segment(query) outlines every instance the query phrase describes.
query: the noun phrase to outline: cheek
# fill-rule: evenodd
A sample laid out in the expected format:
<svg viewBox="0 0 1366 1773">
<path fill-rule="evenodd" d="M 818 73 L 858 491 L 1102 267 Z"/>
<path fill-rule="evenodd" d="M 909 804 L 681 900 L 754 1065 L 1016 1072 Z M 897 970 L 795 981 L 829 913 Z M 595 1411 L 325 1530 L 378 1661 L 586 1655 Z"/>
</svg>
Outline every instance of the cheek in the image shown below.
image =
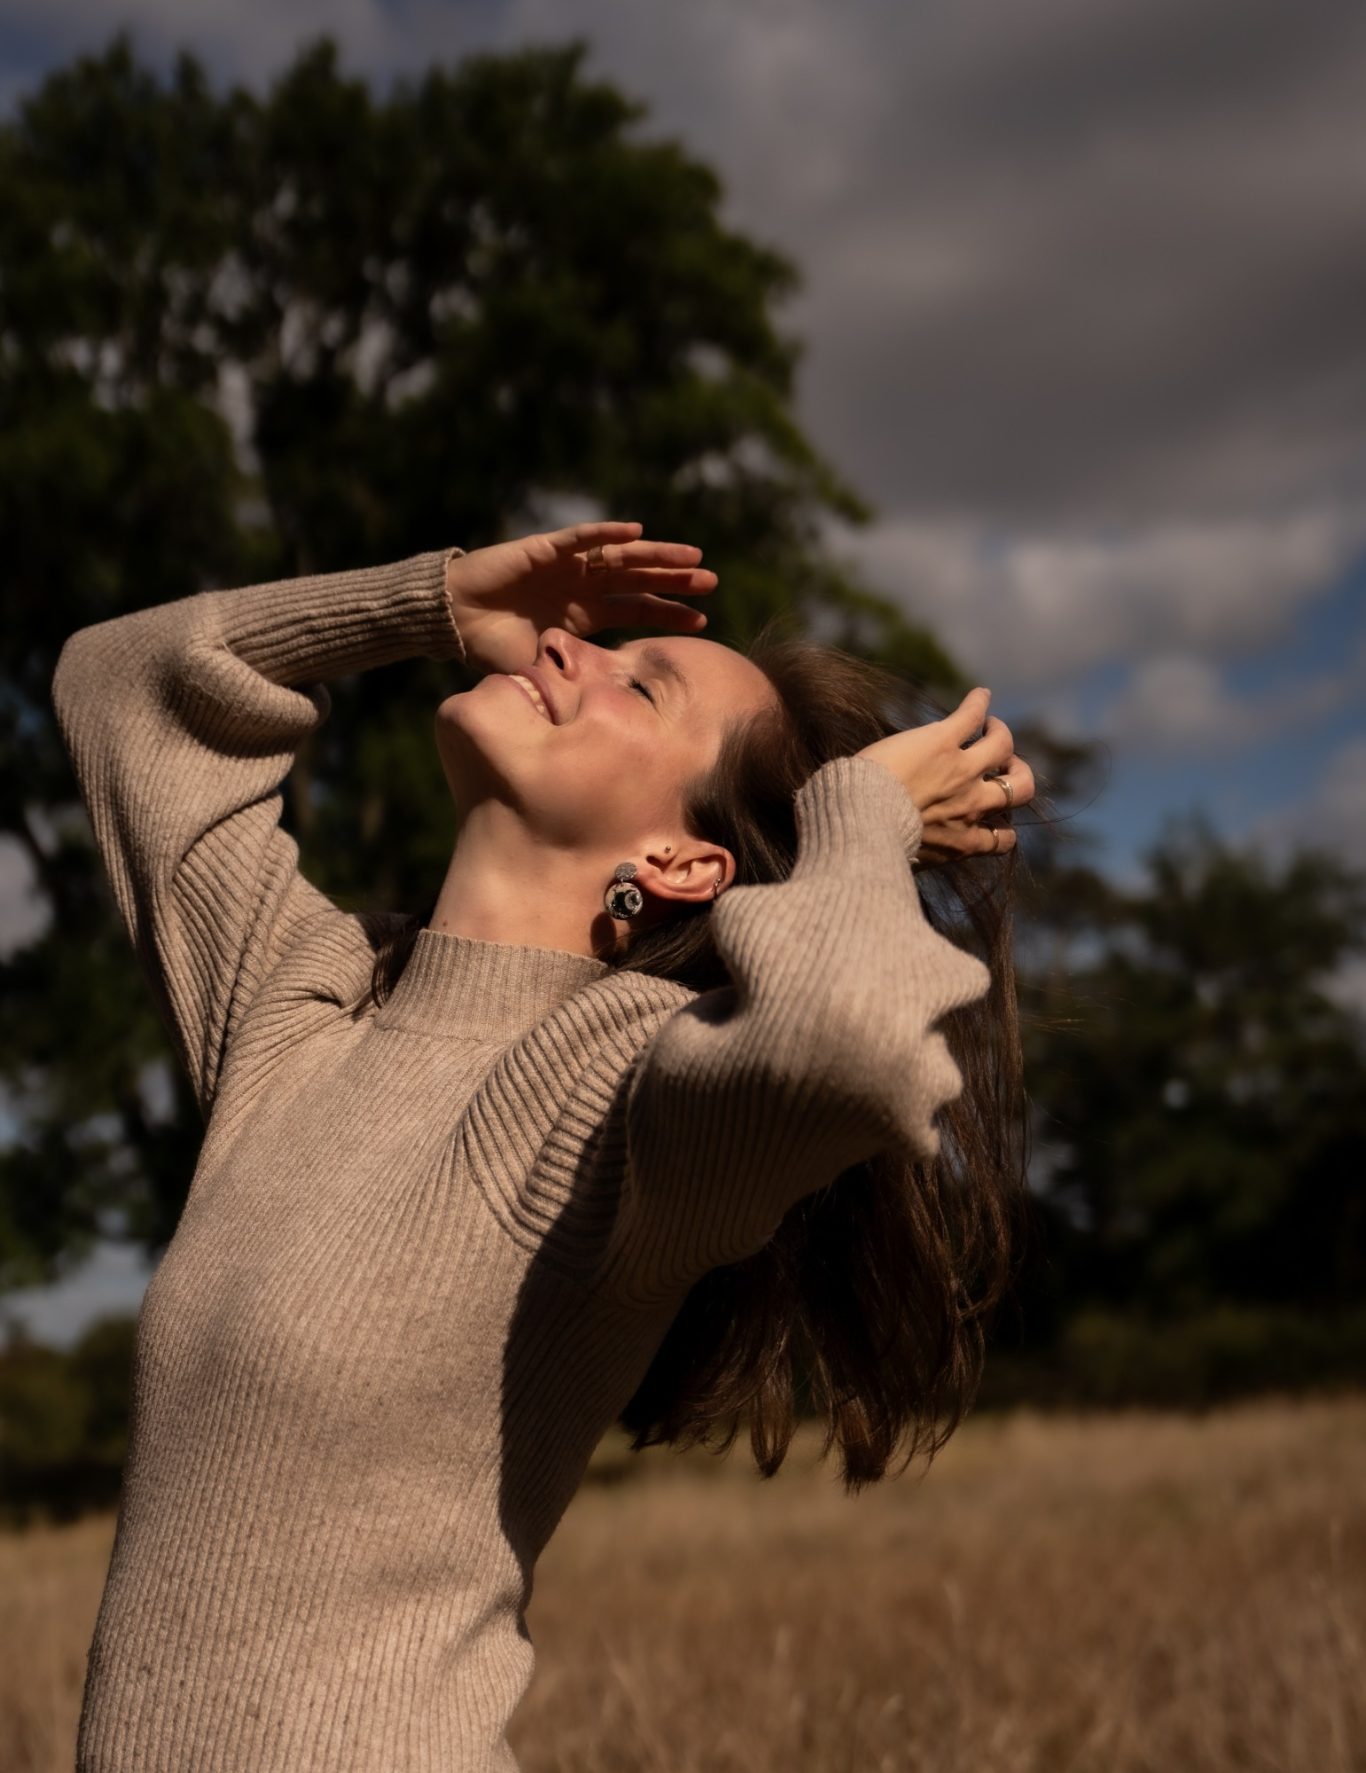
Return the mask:
<svg viewBox="0 0 1366 1773">
<path fill-rule="evenodd" d="M 634 843 L 665 816 L 677 796 L 672 758 L 655 733 L 634 731 L 623 723 L 609 732 L 564 733 L 547 745 L 526 777 L 526 787 L 547 812 L 580 835 L 607 843 Z"/>
</svg>

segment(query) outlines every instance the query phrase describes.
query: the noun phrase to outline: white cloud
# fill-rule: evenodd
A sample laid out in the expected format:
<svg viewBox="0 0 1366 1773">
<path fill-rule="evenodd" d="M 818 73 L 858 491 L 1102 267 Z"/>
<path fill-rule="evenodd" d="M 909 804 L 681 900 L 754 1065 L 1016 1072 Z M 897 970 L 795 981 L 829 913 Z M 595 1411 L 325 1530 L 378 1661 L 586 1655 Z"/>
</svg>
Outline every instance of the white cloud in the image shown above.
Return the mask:
<svg viewBox="0 0 1366 1773">
<path fill-rule="evenodd" d="M 1262 741 L 1338 708 L 1352 690 L 1356 674 L 1348 670 L 1295 681 L 1253 696 L 1240 696 L 1230 691 L 1221 672 L 1206 661 L 1189 655 L 1168 655 L 1145 661 L 1133 673 L 1127 685 L 1109 707 L 1102 727 L 1106 735 L 1128 750 L 1191 757 L 1234 753 L 1253 742 Z"/>
<path fill-rule="evenodd" d="M 1244 654 L 1277 638 L 1312 596 L 1329 588 L 1366 543 L 1366 511 L 1345 503 L 1279 515 L 1157 523 L 1123 532 L 996 532 L 976 524 L 906 521 L 881 525 L 851 544 L 872 579 L 941 634 L 967 669 L 1004 688 L 1057 686 L 1105 660 L 1156 658 L 1190 648 L 1219 658 Z"/>
</svg>

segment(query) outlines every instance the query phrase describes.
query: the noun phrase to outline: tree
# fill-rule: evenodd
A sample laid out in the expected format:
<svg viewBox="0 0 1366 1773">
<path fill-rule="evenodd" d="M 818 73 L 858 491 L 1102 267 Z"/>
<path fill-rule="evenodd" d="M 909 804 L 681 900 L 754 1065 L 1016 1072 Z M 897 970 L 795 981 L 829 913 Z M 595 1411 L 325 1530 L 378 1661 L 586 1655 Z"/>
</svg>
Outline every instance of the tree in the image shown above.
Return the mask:
<svg viewBox="0 0 1366 1773">
<path fill-rule="evenodd" d="M 110 1507 L 117 1499 L 127 1440 L 129 1391 L 134 1349 L 134 1324 L 127 1318 L 106 1318 L 89 1324 L 71 1351 L 64 1353 L 33 1343 L 26 1335 L 9 1333 L 0 1348 L 0 1439 L 5 1455 L 0 1465 L 0 1523 L 23 1525 L 39 1514 L 72 1519 L 90 1507 Z"/>
<path fill-rule="evenodd" d="M 53 917 L 48 932 L 4 964 L 0 1076 L 24 1130 L 0 1158 L 0 1288 L 50 1279 L 115 1228 L 158 1251 L 177 1222 L 201 1130 L 125 943 L 84 827 L 47 698 L 63 639 L 91 621 L 210 587 L 374 563 L 456 541 L 474 545 L 547 524 L 576 502 L 700 544 L 724 581 L 711 633 L 739 641 L 779 608 L 924 680 L 953 686 L 957 673 L 932 641 L 832 559 L 821 540 L 828 519 L 862 522 L 868 511 L 805 437 L 791 411 L 798 348 L 773 317 L 798 280 L 789 260 L 720 223 L 717 176 L 675 144 L 642 135 L 643 108 L 584 72 L 582 45 L 474 58 L 379 95 L 341 73 L 329 38 L 306 48 L 266 96 L 211 90 L 197 61 L 182 54 L 167 84 L 139 66 L 125 35 L 49 78 L 0 131 L 0 515 L 6 562 L 0 830 L 24 848 Z M 303 750 L 288 787 L 285 823 L 300 840 L 304 870 L 344 905 L 415 906 L 431 895 L 454 835 L 424 710 L 460 684 L 455 668 L 418 660 L 333 687 L 333 716 Z"/>
<path fill-rule="evenodd" d="M 1221 1305 L 1263 1305 L 1323 1314 L 1344 1310 L 1366 1296 L 1366 1212 L 1359 1181 L 1366 1168 L 1366 1049 L 1361 1020 L 1338 1000 L 1332 984 L 1361 945 L 1366 881 L 1330 856 L 1301 853 L 1281 863 L 1226 845 L 1199 821 L 1171 826 L 1147 858 L 1148 882 L 1133 893 L 1111 891 L 1109 908 L 1044 983 L 1032 1065 L 1043 1092 L 1039 1125 L 1058 1251 L 1069 1266 L 1063 1290 L 1070 1309 L 1099 1304 L 1166 1319 Z"/>
</svg>

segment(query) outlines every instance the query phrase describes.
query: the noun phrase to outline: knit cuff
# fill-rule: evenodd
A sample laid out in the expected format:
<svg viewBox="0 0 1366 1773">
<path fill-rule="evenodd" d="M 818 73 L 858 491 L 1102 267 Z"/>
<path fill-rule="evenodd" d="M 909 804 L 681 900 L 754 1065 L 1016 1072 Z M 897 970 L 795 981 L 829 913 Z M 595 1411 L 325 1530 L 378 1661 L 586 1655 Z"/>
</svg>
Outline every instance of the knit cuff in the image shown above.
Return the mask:
<svg viewBox="0 0 1366 1773">
<path fill-rule="evenodd" d="M 826 762 L 796 791 L 795 805 L 798 833 L 798 857 L 793 872 L 794 878 L 830 871 L 867 871 L 895 876 L 906 873 L 918 854 L 924 825 L 914 800 L 886 768 L 868 756 L 842 755 Z"/>
<path fill-rule="evenodd" d="M 342 677 L 411 657 L 466 660 L 463 639 L 456 624 L 447 582 L 447 564 L 464 551 L 454 547 L 420 553 L 392 564 L 267 582 L 237 589 L 201 593 L 214 620 L 217 636 L 233 653 L 270 680 L 285 685 Z"/>
</svg>

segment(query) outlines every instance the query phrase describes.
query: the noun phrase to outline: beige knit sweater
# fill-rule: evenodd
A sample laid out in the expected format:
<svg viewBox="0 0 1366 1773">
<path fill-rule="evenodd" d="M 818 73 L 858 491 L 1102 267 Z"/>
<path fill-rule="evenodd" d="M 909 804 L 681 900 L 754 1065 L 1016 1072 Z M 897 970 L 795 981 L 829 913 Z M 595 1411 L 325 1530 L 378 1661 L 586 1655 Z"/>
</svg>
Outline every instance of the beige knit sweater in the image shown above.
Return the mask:
<svg viewBox="0 0 1366 1773">
<path fill-rule="evenodd" d="M 516 1767 L 504 1731 L 534 1668 L 525 1616 L 537 1557 L 577 1488 L 593 1448 L 634 1391 L 691 1282 L 763 1245 L 793 1201 L 880 1148 L 936 1149 L 932 1116 L 962 1085 L 935 1020 L 987 989 L 987 970 L 928 927 L 909 865 L 922 829 L 912 799 L 871 759 L 829 762 L 798 794 L 800 858 L 788 883 L 731 888 L 710 913 L 734 986 L 703 994 L 577 954 L 422 931 L 395 992 L 378 1012 L 364 1006 L 378 921 L 342 911 L 297 872 L 297 844 L 279 827 L 280 790 L 298 744 L 330 711 L 325 680 L 416 655 L 448 660 L 464 651 L 443 586 L 447 549 L 376 568 L 203 593 L 84 628 L 65 643 L 53 681 L 53 703 L 120 911 L 207 1121 L 187 1204 L 138 1315 L 131 1441 L 111 1562 L 90 1653 L 78 1748 L 79 1773 L 478 1773 Z"/>
</svg>

